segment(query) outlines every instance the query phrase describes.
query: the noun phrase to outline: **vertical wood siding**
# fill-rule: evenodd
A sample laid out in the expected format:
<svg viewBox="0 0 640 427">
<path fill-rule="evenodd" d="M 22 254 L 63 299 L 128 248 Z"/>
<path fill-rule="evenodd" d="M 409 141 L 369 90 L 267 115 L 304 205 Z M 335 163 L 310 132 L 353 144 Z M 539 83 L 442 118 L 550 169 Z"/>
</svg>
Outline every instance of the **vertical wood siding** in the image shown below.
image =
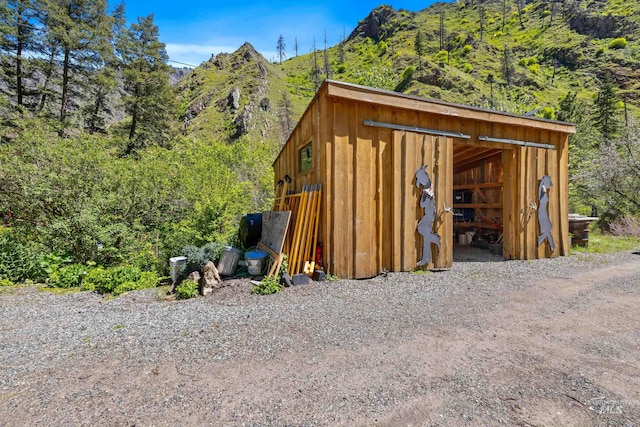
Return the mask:
<svg viewBox="0 0 640 427">
<path fill-rule="evenodd" d="M 503 182 L 503 187 L 482 189 L 483 199 L 474 199 L 475 203 L 502 204 L 502 209 L 491 208 L 483 211 L 489 217 L 502 217 L 504 238 L 503 255 L 508 259 L 534 259 L 568 254 L 568 135 L 562 132 L 446 116 L 337 97 L 327 96 L 327 86 L 323 85 L 298 124 L 274 164 L 276 182 L 288 174 L 293 178 L 292 190 L 300 191 L 303 184 L 323 183 L 320 233 L 326 270 L 340 277 L 363 278 L 375 276 L 383 270 L 396 271 L 413 271 L 422 255 L 422 238 L 415 229 L 423 213 L 419 205 L 420 189 L 415 186 L 415 171 L 425 163 L 434 186 L 437 210 L 435 227 L 441 238 L 441 251 L 433 245 L 431 269 L 451 267 L 453 260 L 453 216 L 443 212 L 453 206 L 453 185 L 487 182 Z M 556 249 L 552 252 L 545 241 L 541 247 L 536 246 L 539 232 L 536 210 L 529 216 L 529 205 L 538 204 L 538 180 L 545 174 L 551 177 L 549 212 Z M 455 167 L 454 143 L 499 150 L 473 167 L 454 176 L 453 171 Z M 471 134 L 471 140 L 462 140 L 368 126 L 363 125 L 367 120 Z M 557 146 L 556 150 L 483 142 L 476 138 L 481 135 L 540 142 Z M 312 142 L 313 166 L 311 172 L 299 173 L 299 149 Z"/>
</svg>

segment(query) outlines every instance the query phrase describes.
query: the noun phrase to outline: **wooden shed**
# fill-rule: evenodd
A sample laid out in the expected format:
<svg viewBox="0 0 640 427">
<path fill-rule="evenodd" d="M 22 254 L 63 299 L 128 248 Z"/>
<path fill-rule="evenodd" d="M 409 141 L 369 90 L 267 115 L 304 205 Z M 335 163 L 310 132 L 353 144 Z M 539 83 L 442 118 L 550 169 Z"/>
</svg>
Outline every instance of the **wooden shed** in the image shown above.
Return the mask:
<svg viewBox="0 0 640 427">
<path fill-rule="evenodd" d="M 325 80 L 274 162 L 276 182 L 288 175 L 292 178 L 291 190 L 299 192 L 304 184 L 322 184 L 319 239 L 323 247 L 323 263 L 326 271 L 343 278 L 369 278 L 386 271 L 413 271 L 424 253 L 423 236 L 416 229 L 425 212 L 421 204 L 426 190 L 416 180 L 416 173 L 423 165 L 431 182 L 435 213 L 430 229 L 440 237 L 440 247 L 431 244 L 431 258 L 425 268 L 448 268 L 452 266 L 455 252 L 467 230 L 475 230 L 476 234 L 499 233 L 504 259 L 532 259 L 568 255 L 570 249 L 568 223 L 568 136 L 575 131 L 575 126 L 567 123 L 505 113 L 428 99 L 336 81 Z M 551 229 L 544 225 L 547 213 Z"/>
</svg>

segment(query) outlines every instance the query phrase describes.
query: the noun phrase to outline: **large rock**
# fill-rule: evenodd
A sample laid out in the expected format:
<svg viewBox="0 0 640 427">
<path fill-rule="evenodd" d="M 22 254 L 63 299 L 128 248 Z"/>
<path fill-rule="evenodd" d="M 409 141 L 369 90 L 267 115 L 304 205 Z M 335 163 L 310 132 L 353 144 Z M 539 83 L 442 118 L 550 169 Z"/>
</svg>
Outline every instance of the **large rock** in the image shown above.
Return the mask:
<svg viewBox="0 0 640 427">
<path fill-rule="evenodd" d="M 204 296 L 205 295 L 212 293 L 214 289 L 220 288 L 224 286 L 217 269 L 215 265 L 211 260 L 204 266 L 203 276 L 200 278 L 199 287 L 200 294 Z"/>
</svg>

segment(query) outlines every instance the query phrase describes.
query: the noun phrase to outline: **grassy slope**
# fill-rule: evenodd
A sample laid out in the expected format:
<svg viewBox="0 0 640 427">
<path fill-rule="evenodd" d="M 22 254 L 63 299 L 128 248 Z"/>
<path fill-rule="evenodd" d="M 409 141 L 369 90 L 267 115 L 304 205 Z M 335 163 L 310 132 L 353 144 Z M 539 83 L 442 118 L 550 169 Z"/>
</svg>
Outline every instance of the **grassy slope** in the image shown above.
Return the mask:
<svg viewBox="0 0 640 427">
<path fill-rule="evenodd" d="M 490 107 L 490 86 L 487 80 L 490 74 L 495 76 L 493 103 L 494 109 L 523 113 L 542 106 L 550 106 L 557 111 L 560 100 L 570 91 L 578 92 L 578 97 L 590 102 L 595 98 L 600 80 L 607 73 L 611 73 L 628 100 L 628 106 L 635 114 L 640 111 L 640 32 L 636 29 L 625 35 L 628 41 L 626 48 L 612 50 L 609 46 L 614 37 L 600 38 L 577 32 L 569 24 L 571 16 L 580 15 L 591 18 L 613 16 L 615 20 L 625 20 L 639 27 L 640 3 L 612 0 L 593 3 L 586 9 L 587 1 L 559 2 L 552 23 L 549 3 L 536 0 L 528 3 L 522 12 L 523 29 L 514 2 L 509 1 L 506 20 L 503 24 L 501 1 L 488 2 L 485 12 L 485 26 L 482 41 L 479 32 L 479 15 L 477 6 L 468 6 L 465 2 L 439 3 L 419 12 L 393 11 L 385 17 L 380 31 L 368 37 L 361 35 L 364 24 L 381 9 L 372 12 L 343 44 L 345 61 L 340 63 L 338 46 L 330 47 L 327 52 L 331 68 L 330 78 L 477 106 Z M 189 124 L 187 133 L 194 137 L 227 142 L 233 132 L 234 114 L 216 107 L 216 102 L 226 97 L 234 86 L 239 86 L 241 110 L 258 88 L 258 62 L 267 72 L 267 78 L 261 96 L 270 99 L 271 109 L 267 112 L 255 108 L 252 118 L 253 125 L 245 138 L 266 142 L 275 152 L 284 139 L 279 129 L 278 105 L 285 91 L 291 100 L 294 123 L 298 119 L 315 92 L 316 84 L 312 79 L 313 54 L 300 55 L 277 64 L 270 64 L 261 56 L 242 62 L 243 47 L 237 53 L 219 56 L 224 66 L 217 67 L 210 61 L 197 69 L 181 82 L 179 92 L 184 110 L 208 97 L 212 98 L 205 109 Z M 419 65 L 413 42 L 419 29 L 425 36 L 425 53 L 422 57 L 422 68 L 411 75 L 407 68 Z M 445 11 L 445 29 L 450 50 L 448 54 L 439 50 L 439 10 Z M 513 72 L 511 84 L 507 84 L 502 70 L 505 46 L 509 52 Z M 319 69 L 324 70 L 324 51 L 317 51 Z M 412 76 L 402 84 L 403 76 Z M 588 28 L 581 28 L 582 33 L 590 32 Z M 573 11 L 569 10 L 571 5 L 577 5 Z"/>
</svg>

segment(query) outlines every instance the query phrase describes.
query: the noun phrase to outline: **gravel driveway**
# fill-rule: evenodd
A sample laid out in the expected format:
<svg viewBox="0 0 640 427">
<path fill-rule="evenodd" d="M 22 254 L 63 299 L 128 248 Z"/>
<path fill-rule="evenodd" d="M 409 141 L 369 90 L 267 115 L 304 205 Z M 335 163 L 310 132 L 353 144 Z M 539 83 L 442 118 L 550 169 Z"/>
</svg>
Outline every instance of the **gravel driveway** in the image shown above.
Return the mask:
<svg viewBox="0 0 640 427">
<path fill-rule="evenodd" d="M 429 274 L 401 273 L 360 281 L 325 282 L 285 289 L 280 295 L 251 296 L 249 283 L 239 281 L 213 295 L 188 301 L 165 301 L 156 290 L 133 292 L 111 300 L 91 292 L 56 295 L 30 287 L 0 293 L 0 425 L 233 425 L 446 426 L 450 425 L 569 426 L 640 426 L 640 254 L 622 253 L 606 255 L 581 254 L 556 259 L 500 262 L 457 262 L 450 271 Z"/>
</svg>

